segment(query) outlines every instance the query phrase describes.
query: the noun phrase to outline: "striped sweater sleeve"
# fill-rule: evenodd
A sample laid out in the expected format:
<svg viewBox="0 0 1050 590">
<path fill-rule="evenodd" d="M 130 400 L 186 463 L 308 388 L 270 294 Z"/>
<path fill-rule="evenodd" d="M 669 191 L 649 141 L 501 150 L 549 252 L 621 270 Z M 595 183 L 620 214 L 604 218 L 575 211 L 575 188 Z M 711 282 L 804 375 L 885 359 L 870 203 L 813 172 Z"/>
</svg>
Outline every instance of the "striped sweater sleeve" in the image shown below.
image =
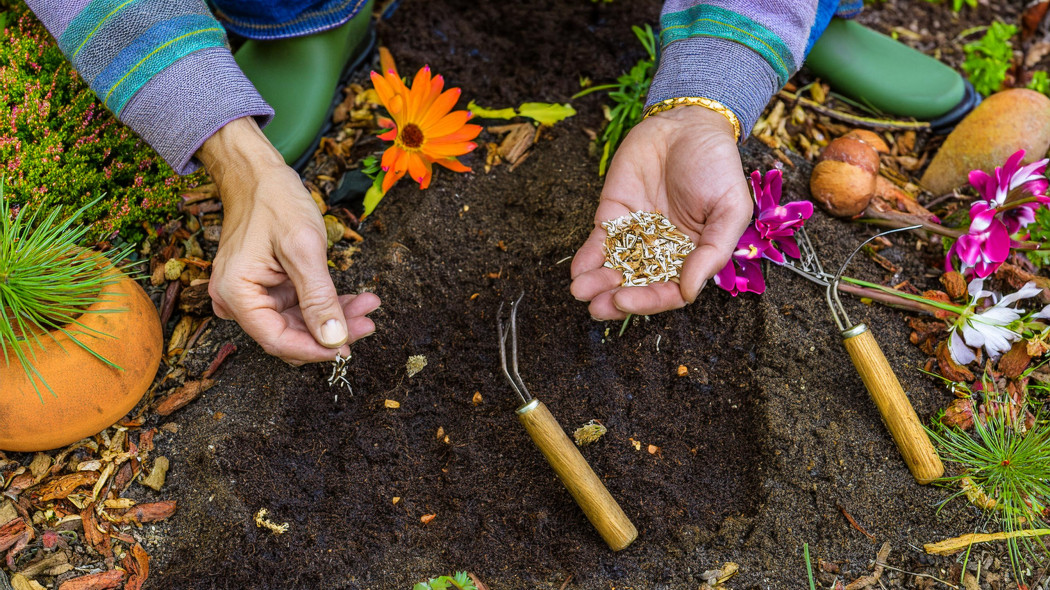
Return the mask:
<svg viewBox="0 0 1050 590">
<path fill-rule="evenodd" d="M 859 10 L 860 0 L 832 0 L 666 0 L 660 19 L 660 63 L 649 91 L 647 106 L 675 97 L 704 97 L 721 102 L 735 114 L 741 123 L 741 140 L 746 139 L 768 101 L 801 66 L 806 55 L 837 9 L 842 16 L 849 16 L 849 12 Z"/>
<path fill-rule="evenodd" d="M 26 0 L 29 6 L 57 41 L 65 55 L 107 108 L 142 137 L 180 174 L 192 172 L 201 166 L 193 156 L 205 140 L 231 120 L 252 115 L 264 126 L 272 117 L 273 111 L 238 68 L 230 52 L 224 30 L 201 0 Z"/>
</svg>

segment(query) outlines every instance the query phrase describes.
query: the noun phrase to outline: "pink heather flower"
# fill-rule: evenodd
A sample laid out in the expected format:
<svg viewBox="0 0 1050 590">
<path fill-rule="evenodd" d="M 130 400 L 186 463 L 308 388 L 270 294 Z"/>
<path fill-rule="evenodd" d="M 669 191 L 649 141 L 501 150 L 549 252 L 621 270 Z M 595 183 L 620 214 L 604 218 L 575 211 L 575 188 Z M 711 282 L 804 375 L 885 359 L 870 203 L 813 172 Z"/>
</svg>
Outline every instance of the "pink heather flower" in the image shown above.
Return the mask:
<svg viewBox="0 0 1050 590">
<path fill-rule="evenodd" d="M 780 205 L 782 178 L 780 170 L 772 170 L 763 177 L 757 170 L 751 174 L 751 182 L 755 197 L 754 218 L 738 241 L 737 247 L 728 263 L 714 277 L 715 284 L 728 291 L 734 296 L 744 292 L 763 293 L 766 287 L 761 269 L 761 259 L 767 259 L 779 265 L 785 263 L 785 254 L 794 258 L 799 258 L 799 250 L 793 235 L 813 213 L 812 203 L 805 201 Z"/>
</svg>

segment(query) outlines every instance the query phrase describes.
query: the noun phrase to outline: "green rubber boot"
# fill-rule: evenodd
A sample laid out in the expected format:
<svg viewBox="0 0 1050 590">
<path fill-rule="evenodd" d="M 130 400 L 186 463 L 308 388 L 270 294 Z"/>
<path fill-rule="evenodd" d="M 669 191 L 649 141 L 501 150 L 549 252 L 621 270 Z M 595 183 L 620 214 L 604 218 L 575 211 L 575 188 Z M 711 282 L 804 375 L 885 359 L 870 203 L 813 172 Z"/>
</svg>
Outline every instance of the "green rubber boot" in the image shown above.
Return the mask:
<svg viewBox="0 0 1050 590">
<path fill-rule="evenodd" d="M 247 40 L 235 54 L 235 60 L 262 96 L 275 110 L 274 118 L 263 132 L 290 166 L 298 169 L 307 162 L 319 138 L 330 126 L 331 113 L 341 97 L 336 97 L 336 90 L 344 77 L 350 74 L 374 46 L 374 32 L 371 26 L 372 0 L 370 0 L 351 20 L 337 28 L 311 35 L 270 41 Z"/>
<path fill-rule="evenodd" d="M 835 18 L 807 55 L 806 65 L 816 75 L 830 84 L 833 89 L 885 113 L 930 121 L 933 127 L 950 128 L 978 103 L 980 97 L 958 72 L 935 59 L 853 21 Z"/>
</svg>

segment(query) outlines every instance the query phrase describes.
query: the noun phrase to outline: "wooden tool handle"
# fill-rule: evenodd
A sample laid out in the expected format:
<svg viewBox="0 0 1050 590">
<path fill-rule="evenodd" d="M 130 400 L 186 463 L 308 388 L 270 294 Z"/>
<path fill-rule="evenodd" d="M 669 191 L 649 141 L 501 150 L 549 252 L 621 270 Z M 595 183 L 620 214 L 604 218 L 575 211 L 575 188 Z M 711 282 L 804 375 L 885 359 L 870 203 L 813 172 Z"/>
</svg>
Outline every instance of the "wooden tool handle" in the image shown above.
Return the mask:
<svg viewBox="0 0 1050 590">
<path fill-rule="evenodd" d="M 914 478 L 921 484 L 928 484 L 942 476 L 944 472 L 943 464 L 921 424 L 912 406 L 882 351 L 866 325 L 860 324 L 842 332 L 843 342 L 864 384 L 889 430 Z"/>
<path fill-rule="evenodd" d="M 535 398 L 517 410 L 518 417 L 534 442 L 592 524 L 613 551 L 623 550 L 637 538 L 637 530 L 591 468 L 579 451 L 544 404 Z"/>
</svg>

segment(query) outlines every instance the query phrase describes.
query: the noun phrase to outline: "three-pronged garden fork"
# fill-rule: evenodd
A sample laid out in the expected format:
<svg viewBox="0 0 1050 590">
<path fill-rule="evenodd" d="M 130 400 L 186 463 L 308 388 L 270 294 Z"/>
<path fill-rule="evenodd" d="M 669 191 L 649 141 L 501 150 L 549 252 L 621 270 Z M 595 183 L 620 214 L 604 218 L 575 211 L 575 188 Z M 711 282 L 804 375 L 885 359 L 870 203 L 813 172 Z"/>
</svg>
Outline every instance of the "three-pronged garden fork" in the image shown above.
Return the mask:
<svg viewBox="0 0 1050 590">
<path fill-rule="evenodd" d="M 839 297 L 839 283 L 848 264 L 862 247 L 878 237 L 889 233 L 918 228 L 914 226 L 884 232 L 866 240 L 846 259 L 836 274 L 826 273 L 804 228 L 800 228 L 795 235 L 801 255 L 798 262 L 788 261 L 784 266 L 805 278 L 824 287 L 827 304 L 854 365 L 913 476 L 919 484 L 928 484 L 944 475 L 943 465 L 894 372 L 866 324 L 852 324 Z"/>
<path fill-rule="evenodd" d="M 625 548 L 637 538 L 637 530 L 548 409 L 542 402 L 532 397 L 518 372 L 517 339 L 517 312 L 523 293 L 512 305 L 508 324 L 504 324 L 502 317 L 502 304 L 498 313 L 498 330 L 502 371 L 511 387 L 520 397 L 523 403 L 515 412 L 536 445 L 589 520 L 612 550 L 617 551 Z"/>
</svg>

